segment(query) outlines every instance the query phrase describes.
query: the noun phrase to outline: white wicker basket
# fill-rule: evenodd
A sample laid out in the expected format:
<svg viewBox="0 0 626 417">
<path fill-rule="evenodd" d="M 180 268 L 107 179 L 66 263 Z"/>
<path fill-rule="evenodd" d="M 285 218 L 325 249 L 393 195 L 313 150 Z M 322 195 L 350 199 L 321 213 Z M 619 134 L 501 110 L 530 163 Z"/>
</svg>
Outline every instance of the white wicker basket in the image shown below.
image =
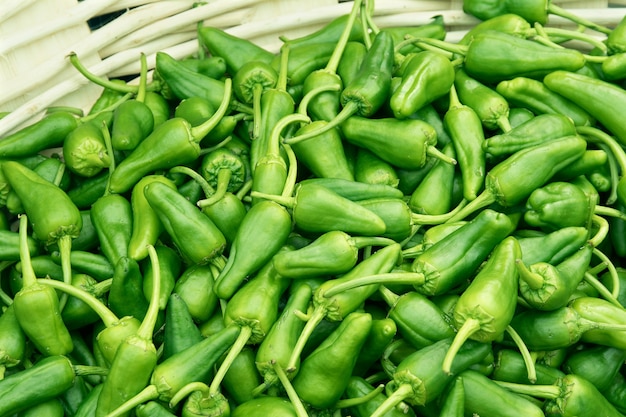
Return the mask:
<svg viewBox="0 0 626 417">
<path fill-rule="evenodd" d="M 0 136 L 38 119 L 47 106 L 64 105 L 88 109 L 102 89 L 90 83 L 71 67 L 66 57 L 69 52 L 76 52 L 93 73 L 110 77 L 128 76 L 139 72 L 139 53 L 147 54 L 149 67 L 153 69 L 155 52 L 162 50 L 177 58 L 192 55 L 197 48 L 196 25 L 198 21 L 225 29 L 232 34 L 249 39 L 269 50 L 277 51 L 281 43 L 278 36 L 295 37 L 313 31 L 338 16 L 349 12 L 352 3 L 335 0 L 318 0 L 312 3 L 293 0 L 212 0 L 199 7 L 193 7 L 195 0 L 8 0 L 4 0 L 0 15 L 0 111 L 12 113 L 0 120 Z M 462 12 L 462 0 L 377 0 L 375 7 L 375 18 L 380 27 L 423 24 L 436 14 L 443 14 L 450 41 L 457 39 L 478 20 Z M 603 0 L 581 1 L 562 0 L 554 2 L 589 19 L 608 26 L 617 24 L 626 13 L 626 0 L 612 1 Z M 570 22 L 551 16 L 550 26 L 571 26 Z M 95 28 L 88 22 L 109 17 L 100 27 Z"/>
</svg>

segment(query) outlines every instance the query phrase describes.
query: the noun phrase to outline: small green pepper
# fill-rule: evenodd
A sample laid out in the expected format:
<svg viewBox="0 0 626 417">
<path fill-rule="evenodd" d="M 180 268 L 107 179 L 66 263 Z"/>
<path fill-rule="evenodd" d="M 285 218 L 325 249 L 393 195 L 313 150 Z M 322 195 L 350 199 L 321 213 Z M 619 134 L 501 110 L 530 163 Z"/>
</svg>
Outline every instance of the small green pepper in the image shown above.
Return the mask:
<svg viewBox="0 0 626 417">
<path fill-rule="evenodd" d="M 86 177 L 92 177 L 98 174 L 105 168 L 110 166 L 112 156 L 107 151 L 102 129 L 104 129 L 103 123 L 103 118 L 98 117 L 87 122 L 82 123 L 70 132 L 66 137 L 63 143 L 63 154 L 64 160 L 69 170 L 78 175 Z"/>
<path fill-rule="evenodd" d="M 277 417 L 298 417 L 291 402 L 284 398 L 280 397 L 273 397 L 267 396 L 265 397 L 257 397 L 237 406 L 231 413 L 231 417 L 261 417 L 269 415 Z"/>
<path fill-rule="evenodd" d="M 348 385 L 349 379 L 356 363 L 359 351 L 364 344 L 372 322 L 370 313 L 352 312 L 345 317 L 338 328 L 308 356 L 302 361 L 300 368 L 293 381 L 293 386 L 299 396 L 304 402 L 321 409 L 330 407 L 338 401 Z"/>
<path fill-rule="evenodd" d="M 202 323 L 209 319 L 214 312 L 217 305 L 217 298 L 213 291 L 213 287 L 215 279 L 219 272 L 214 265 L 201 265 L 195 264 L 186 268 L 177 279 L 174 287 L 173 292 L 184 301 L 188 310 L 195 322 Z"/>
<path fill-rule="evenodd" d="M 496 355 L 494 370 L 490 377 L 494 380 L 517 383 L 529 383 L 527 369 L 525 361 L 521 353 L 515 350 L 505 348 L 498 351 Z M 558 368 L 549 366 L 541 363 L 534 363 L 536 374 L 536 384 L 544 385 L 555 383 L 557 379 L 566 374 Z"/>
<path fill-rule="evenodd" d="M 584 245 L 588 237 L 588 230 L 584 227 L 566 227 L 547 233 L 542 233 L 537 236 L 517 236 L 522 252 L 522 261 L 526 264 L 531 264 L 539 262 L 546 262 L 552 264 L 556 264 L 561 262 L 578 249 Z"/>
<path fill-rule="evenodd" d="M 600 392 L 605 391 L 609 386 L 626 360 L 626 353 L 623 349 L 607 346 L 590 346 L 587 348 L 573 352 L 567 357 L 562 365 L 562 369 L 569 374 L 573 373 L 582 377 L 593 384 Z"/>
<path fill-rule="evenodd" d="M 165 318 L 166 324 L 163 336 L 163 351 L 162 358 L 163 360 L 201 341 L 203 338 L 199 329 L 196 325 L 184 300 L 178 293 L 172 293 L 169 298 L 165 310 Z"/>
<path fill-rule="evenodd" d="M 129 242 L 131 237 L 133 224 L 131 203 L 126 197 L 119 194 L 106 194 L 98 199 L 92 206 L 90 212 L 90 217 L 98 236 L 100 249 L 112 265 L 115 265 L 120 258 L 128 255 Z"/>
<path fill-rule="evenodd" d="M 11 304 L 5 308 L 0 316 L 0 377 L 4 378 L 5 369 L 20 365 L 26 356 L 26 336 L 21 328 L 16 316 L 14 306 Z"/>
</svg>

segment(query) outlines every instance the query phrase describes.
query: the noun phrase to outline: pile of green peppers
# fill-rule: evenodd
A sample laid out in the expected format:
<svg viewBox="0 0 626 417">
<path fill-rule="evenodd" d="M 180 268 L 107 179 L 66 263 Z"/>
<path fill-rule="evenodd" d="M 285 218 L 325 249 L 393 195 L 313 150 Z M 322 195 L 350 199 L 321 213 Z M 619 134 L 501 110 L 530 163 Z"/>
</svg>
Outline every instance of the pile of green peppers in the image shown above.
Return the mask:
<svg viewBox="0 0 626 417">
<path fill-rule="evenodd" d="M 104 79 L 91 74 L 74 53 L 68 57 L 74 68 L 103 90 L 87 113 L 69 108 L 50 108 L 44 117 L 0 140 L 0 416 L 204 416 L 505 417 L 509 416 L 622 417 L 626 414 L 626 208 L 626 19 L 610 29 L 574 16 L 546 1 L 464 1 L 464 11 L 481 19 L 459 42 L 449 42 L 443 16 L 413 27 L 377 27 L 372 1 L 354 0 L 351 11 L 303 37 L 286 39 L 277 54 L 213 26 L 198 26 L 199 52 L 183 60 L 159 51 L 151 78 L 143 55 L 139 83 Z M 547 24 L 549 13 L 569 18 L 585 30 L 556 29 Z"/>
</svg>

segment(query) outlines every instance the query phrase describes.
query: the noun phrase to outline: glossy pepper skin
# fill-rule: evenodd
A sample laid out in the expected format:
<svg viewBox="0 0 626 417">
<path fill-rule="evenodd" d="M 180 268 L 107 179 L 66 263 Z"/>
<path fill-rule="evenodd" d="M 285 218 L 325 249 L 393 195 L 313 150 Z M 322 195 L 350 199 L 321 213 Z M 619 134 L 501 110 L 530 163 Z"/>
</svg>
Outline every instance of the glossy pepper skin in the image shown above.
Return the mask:
<svg viewBox="0 0 626 417">
<path fill-rule="evenodd" d="M 85 177 L 92 177 L 101 172 L 104 168 L 108 168 L 110 164 L 112 156 L 107 151 L 103 134 L 103 124 L 106 117 L 100 116 L 92 120 L 83 123 L 78 126 L 68 134 L 63 142 L 63 155 L 66 165 L 72 172 Z"/>
<path fill-rule="evenodd" d="M 330 407 L 339 400 L 347 385 L 359 352 L 365 341 L 371 325 L 372 319 L 370 314 L 366 313 L 353 312 L 345 317 L 338 328 L 308 356 L 302 362 L 299 371 L 293 381 L 294 388 L 302 400 L 314 407 L 322 409 Z"/>
<path fill-rule="evenodd" d="M 40 120 L 14 133 L 3 138 L 0 147 L 0 157 L 4 159 L 11 158 L 17 158 L 32 155 L 49 148 L 61 146 L 67 135 L 79 126 L 79 121 L 76 116 L 68 112 L 55 112 L 46 116 Z"/>
<path fill-rule="evenodd" d="M 90 212 L 90 217 L 98 236 L 101 251 L 107 258 L 112 265 L 115 265 L 120 258 L 124 256 L 128 256 L 128 249 L 131 236 L 133 223 L 131 203 L 127 198 L 119 194 L 108 194 L 99 198 L 92 206 Z"/>
<path fill-rule="evenodd" d="M 0 381 L 0 394 L 3 400 L 0 405 L 0 415 L 13 415 L 28 408 L 55 398 L 70 388 L 76 376 L 71 362 L 67 357 L 60 355 L 53 355 L 37 361 L 32 367 L 6 377 Z"/>
<path fill-rule="evenodd" d="M 161 182 L 154 182 L 144 187 L 144 196 L 159 218 L 164 228 L 173 240 L 176 246 L 185 258 L 194 263 L 207 263 L 221 254 L 226 246 L 226 241 L 224 236 L 214 223 L 192 203 L 185 198 L 176 190 Z"/>
<path fill-rule="evenodd" d="M 365 379 L 363 377 L 353 376 L 350 379 L 346 388 L 346 397 L 355 399 L 369 394 L 373 392 L 375 388 Z M 384 393 L 378 393 L 375 397 L 365 402 L 360 403 L 354 406 L 350 407 L 350 411 L 357 417 L 369 417 L 387 398 Z M 410 408 L 408 408 L 406 413 L 396 408 L 385 414 L 384 417 L 415 417 L 415 412 Z"/>
<path fill-rule="evenodd" d="M 292 228 L 292 220 L 290 214 L 284 207 L 277 203 L 269 201 L 263 201 L 250 208 L 241 224 L 229 251 L 228 261 L 216 280 L 214 290 L 218 297 L 226 299 L 231 297 L 247 277 L 255 272 L 271 259 L 285 243 Z"/>
<path fill-rule="evenodd" d="M 267 396 L 252 399 L 236 407 L 231 413 L 231 417 L 261 417 L 271 415 L 277 417 L 297 417 L 296 411 L 290 401 L 284 398 Z"/>
<path fill-rule="evenodd" d="M 26 354 L 26 336 L 20 326 L 15 313 L 14 306 L 10 305 L 0 314 L 0 375 L 4 376 L 4 370 L 21 364 Z"/>
<path fill-rule="evenodd" d="M 73 348 L 73 343 L 68 329 L 61 317 L 61 310 L 59 304 L 59 297 L 54 289 L 37 283 L 26 241 L 28 222 L 26 215 L 22 215 L 20 219 L 20 256 L 22 267 L 23 287 L 14 295 L 13 306 L 15 314 L 20 326 L 28 338 L 41 353 L 46 356 L 65 355 L 71 352 Z"/>
<path fill-rule="evenodd" d="M 454 67 L 450 60 L 442 54 L 430 51 L 422 51 L 406 57 L 407 63 L 403 63 L 403 70 L 400 83 L 391 96 L 389 105 L 395 117 L 401 119 L 408 117 L 427 104 L 447 94 L 454 81 Z"/>
<path fill-rule="evenodd" d="M 556 398 L 548 400 L 544 407 L 547 416 L 574 415 L 582 417 L 601 415 L 611 417 L 618 417 L 622 415 L 601 393 L 595 386 L 583 377 L 575 374 L 569 374 L 556 381 L 556 385 L 562 393 Z"/>
</svg>

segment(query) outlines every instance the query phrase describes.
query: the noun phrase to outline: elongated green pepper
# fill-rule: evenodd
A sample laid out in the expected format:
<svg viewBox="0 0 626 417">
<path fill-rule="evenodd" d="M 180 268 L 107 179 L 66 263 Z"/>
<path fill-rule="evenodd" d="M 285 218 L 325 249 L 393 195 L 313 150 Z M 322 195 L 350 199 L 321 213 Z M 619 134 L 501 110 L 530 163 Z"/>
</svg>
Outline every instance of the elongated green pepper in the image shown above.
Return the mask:
<svg viewBox="0 0 626 417">
<path fill-rule="evenodd" d="M 430 346 L 421 349 L 408 356 L 398 365 L 393 374 L 393 378 L 388 384 L 392 391 L 387 400 L 380 405 L 370 417 L 380 417 L 404 400 L 415 405 L 425 405 L 437 398 L 444 390 L 446 386 L 454 377 L 442 371 L 442 365 L 444 358 L 452 342 L 452 337 L 437 342 Z M 491 344 L 473 341 L 469 341 L 461 349 L 453 362 L 452 374 L 458 374 L 487 356 L 491 350 Z"/>
<path fill-rule="evenodd" d="M 357 359 L 358 354 L 366 339 L 372 320 L 371 315 L 367 313 L 353 312 L 345 317 L 338 328 L 308 356 L 302 362 L 299 371 L 293 381 L 294 388 L 303 401 L 317 408 L 328 408 L 338 401 L 346 388 Z"/>
<path fill-rule="evenodd" d="M 514 237 L 509 236 L 496 246 L 487 261 L 460 296 L 454 308 L 454 323 L 458 330 L 443 362 L 443 371 L 450 374 L 452 362 L 456 351 L 468 339 L 477 340 L 484 343 L 491 342 L 501 337 L 514 315 L 517 304 L 518 281 L 519 275 L 514 263 L 521 255 L 519 245 Z"/>
<path fill-rule="evenodd" d="M 4 377 L 4 373 L 7 368 L 10 368 L 21 364 L 26 355 L 26 336 L 21 328 L 16 316 L 14 307 L 12 304 L 6 307 L 0 316 L 0 376 Z"/>
<path fill-rule="evenodd" d="M 561 262 L 555 265 L 545 262 L 534 263 L 528 267 L 520 260 L 516 261 L 520 276 L 520 292 L 523 298 L 534 308 L 542 310 L 552 310 L 565 306 L 578 285 L 583 280 L 585 272 L 588 268 L 591 260 L 593 249 L 591 245 L 587 244 Z"/>
<path fill-rule="evenodd" d="M 576 374 L 584 378 L 595 386 L 601 392 L 607 389 L 617 374 L 626 359 L 626 353 L 623 349 L 607 346 L 591 346 L 583 350 L 573 352 L 567 357 L 562 365 L 562 369 L 566 372 Z"/>
<path fill-rule="evenodd" d="M 12 304 L 20 326 L 28 338 L 41 353 L 46 356 L 63 355 L 70 353 L 73 348 L 73 343 L 68 329 L 61 317 L 61 311 L 59 307 L 59 297 L 54 289 L 39 284 L 32 266 L 27 244 L 27 236 L 28 218 L 23 214 L 20 218 L 20 256 L 22 267 L 23 284 L 21 289 L 16 293 Z"/>
<path fill-rule="evenodd" d="M 177 279 L 173 290 L 185 303 L 188 310 L 193 319 L 197 322 L 204 322 L 209 319 L 215 310 L 217 303 L 217 298 L 213 290 L 215 278 L 219 273 L 218 268 L 211 264 L 203 265 L 195 264 L 186 268 Z"/>
<path fill-rule="evenodd" d="M 443 123 L 453 143 L 457 161 L 460 169 L 463 182 L 463 197 L 469 201 L 474 200 L 484 186 L 486 166 L 485 155 L 482 149 L 485 139 L 482 122 L 476 111 L 470 106 L 462 104 L 453 85 L 450 89 L 450 105 L 444 116 Z"/>
<path fill-rule="evenodd" d="M 498 351 L 496 355 L 494 369 L 491 375 L 492 379 L 500 381 L 519 383 L 529 383 L 527 369 L 524 358 L 521 353 L 515 350 L 505 348 Z M 547 384 L 552 384 L 558 379 L 566 374 L 558 368 L 539 363 L 534 364 L 537 378 L 535 383 L 540 385 Z"/>
<path fill-rule="evenodd" d="M 221 254 L 226 246 L 226 241 L 222 233 L 206 215 L 192 203 L 185 198 L 176 190 L 161 182 L 153 182 L 144 187 L 144 196 L 159 218 L 164 228 L 172 239 L 179 250 L 185 258 L 194 263 L 207 263 Z"/>
<path fill-rule="evenodd" d="M 115 265 L 120 258 L 128 255 L 128 249 L 131 236 L 133 223 L 131 203 L 127 198 L 119 194 L 108 194 L 99 198 L 92 206 L 90 213 L 90 217 L 98 236 L 100 249 L 112 265 Z"/>
<path fill-rule="evenodd" d="M 169 298 L 165 311 L 166 311 L 165 319 L 167 324 L 165 327 L 163 338 L 163 353 L 162 358 L 165 359 L 181 351 L 202 340 L 202 335 L 193 318 L 183 298 L 176 293 L 172 293 Z"/>
<path fill-rule="evenodd" d="M 147 385 L 154 368 L 157 363 L 157 352 L 153 340 L 153 334 L 159 308 L 160 276 L 158 261 L 158 256 L 154 247 L 148 247 L 150 260 L 155 270 L 155 276 L 148 310 L 136 333 L 127 337 L 120 345 L 116 352 L 107 377 L 103 383 L 103 387 L 98 399 L 96 410 L 96 416 L 106 416 L 110 412 L 138 393 Z"/>
<path fill-rule="evenodd" d="M 298 417 L 293 406 L 287 399 L 280 397 L 271 397 L 267 396 L 252 399 L 236 407 L 231 413 L 231 417 L 260 417 L 270 415 L 270 414 L 276 417 Z"/>
<path fill-rule="evenodd" d="M 219 298 L 227 299 L 231 297 L 247 277 L 257 271 L 274 256 L 285 243 L 292 228 L 292 219 L 287 210 L 279 204 L 271 201 L 263 201 L 252 206 L 244 218 L 231 245 L 227 262 L 216 279 L 214 291 Z"/>
<path fill-rule="evenodd" d="M 604 299 L 595 297 L 579 297 L 570 302 L 569 307 L 579 315 L 582 321 L 592 322 L 596 324 L 596 328 L 591 328 L 581 334 L 581 341 L 619 348 L 623 350 L 626 340 L 626 334 L 623 330 L 619 330 L 624 323 L 624 309 L 619 307 Z M 615 329 L 610 328 L 615 325 Z"/>
<path fill-rule="evenodd" d="M 356 155 L 353 168 L 355 181 L 372 184 L 380 184 L 389 185 L 396 188 L 400 182 L 395 169 L 392 165 L 380 158 L 372 152 L 364 148 L 358 148 L 356 151 Z"/>
<path fill-rule="evenodd" d="M 323 186 L 333 191 L 341 196 L 353 201 L 357 201 L 378 198 L 403 198 L 403 193 L 398 189 L 389 185 L 377 184 L 368 184 L 336 178 L 310 178 L 299 181 L 300 184 L 315 183 Z"/>
<path fill-rule="evenodd" d="M 512 105 L 520 107 L 525 107 L 537 114 L 560 114 L 569 117 L 575 125 L 593 125 L 596 121 L 588 112 L 584 110 L 578 105 L 551 90 L 542 82 L 535 79 L 524 77 L 517 77 L 510 80 L 504 80 L 497 84 L 496 91 L 505 97 Z"/>
<path fill-rule="evenodd" d="M 529 196 L 535 189 L 545 184 L 560 169 L 580 157 L 585 151 L 587 146 L 585 140 L 577 136 L 570 136 L 529 147 L 516 152 L 503 161 L 496 165 L 488 171 L 485 180 L 485 190 L 447 221 L 461 220 L 467 215 L 478 209 L 495 202 L 505 207 L 509 207 L 519 203 Z"/>
<path fill-rule="evenodd" d="M 200 147 L 198 143 L 208 132 L 214 128 L 226 112 L 231 92 L 231 80 L 227 79 L 225 86 L 223 99 L 218 110 L 211 118 L 199 126 L 193 127 L 185 120 L 181 118 L 172 118 L 162 124 L 157 128 L 134 149 L 115 169 L 111 175 L 108 188 L 111 193 L 122 193 L 128 191 L 145 175 L 159 169 L 170 168 L 177 165 L 192 162 L 200 155 Z"/>
<path fill-rule="evenodd" d="M 567 227 L 547 233 L 543 233 L 537 236 L 517 236 L 522 252 L 522 261 L 526 264 L 531 264 L 539 262 L 547 262 L 551 264 L 558 264 L 585 244 L 588 237 L 588 230 L 584 227 Z"/>
<path fill-rule="evenodd" d="M 323 275 L 334 275 L 347 272 L 355 266 L 358 260 L 359 250 L 364 247 L 369 246 L 387 245 L 394 242 L 376 237 L 354 237 L 337 230 L 324 233 L 308 245 L 295 251 L 282 251 L 276 254 L 272 259 L 273 264 L 279 274 L 285 277 L 298 278 L 313 277 Z"/>
</svg>

